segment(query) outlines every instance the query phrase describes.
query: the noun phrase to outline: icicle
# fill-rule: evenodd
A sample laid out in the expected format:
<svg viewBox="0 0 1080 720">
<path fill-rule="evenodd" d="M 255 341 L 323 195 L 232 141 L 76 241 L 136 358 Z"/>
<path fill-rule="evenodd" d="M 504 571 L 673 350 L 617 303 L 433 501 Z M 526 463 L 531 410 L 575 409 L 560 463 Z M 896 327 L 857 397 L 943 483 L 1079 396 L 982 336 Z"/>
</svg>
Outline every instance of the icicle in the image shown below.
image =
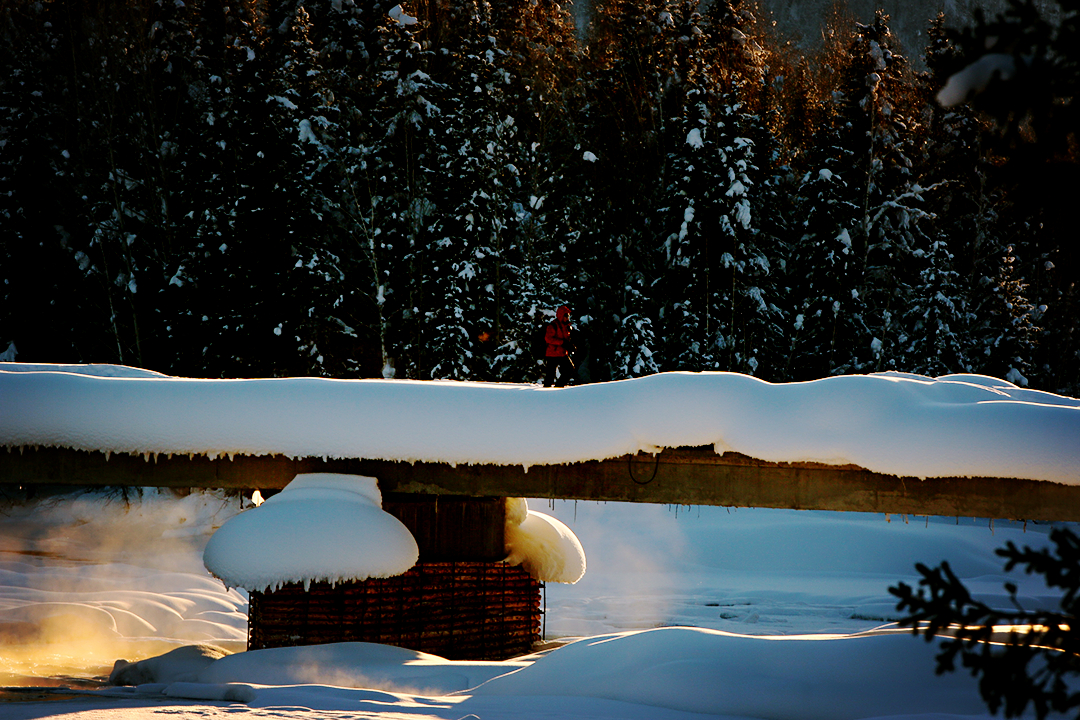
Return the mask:
<svg viewBox="0 0 1080 720">
<path fill-rule="evenodd" d="M 144 460 L 144 462 L 149 463 L 150 461 L 150 452 L 148 451 L 143 451 L 142 455 Z"/>
<path fill-rule="evenodd" d="M 111 450 L 105 450 L 105 456 L 107 463 L 110 459 L 111 455 Z"/>
<path fill-rule="evenodd" d="M 231 463 L 234 460 L 235 452 L 231 451 L 227 453 L 227 455 Z"/>
</svg>

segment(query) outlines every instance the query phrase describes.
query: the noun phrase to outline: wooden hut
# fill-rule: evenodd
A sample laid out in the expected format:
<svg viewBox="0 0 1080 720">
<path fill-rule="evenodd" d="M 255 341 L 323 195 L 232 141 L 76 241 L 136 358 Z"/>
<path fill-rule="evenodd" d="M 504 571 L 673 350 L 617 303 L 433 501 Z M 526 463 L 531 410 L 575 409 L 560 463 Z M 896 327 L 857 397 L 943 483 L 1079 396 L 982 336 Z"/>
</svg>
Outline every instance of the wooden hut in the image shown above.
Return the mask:
<svg viewBox="0 0 1080 720">
<path fill-rule="evenodd" d="M 399 519 L 414 534 L 420 553 L 416 566 L 399 576 L 341 583 L 312 583 L 306 591 L 302 584 L 288 584 L 274 591 L 250 593 L 248 649 L 353 641 L 376 642 L 431 653 L 450 659 L 500 660 L 528 653 L 541 636 L 541 587 L 521 567 L 505 565 L 505 501 L 501 498 L 463 498 L 403 495 L 384 497 L 382 508 Z"/>
</svg>

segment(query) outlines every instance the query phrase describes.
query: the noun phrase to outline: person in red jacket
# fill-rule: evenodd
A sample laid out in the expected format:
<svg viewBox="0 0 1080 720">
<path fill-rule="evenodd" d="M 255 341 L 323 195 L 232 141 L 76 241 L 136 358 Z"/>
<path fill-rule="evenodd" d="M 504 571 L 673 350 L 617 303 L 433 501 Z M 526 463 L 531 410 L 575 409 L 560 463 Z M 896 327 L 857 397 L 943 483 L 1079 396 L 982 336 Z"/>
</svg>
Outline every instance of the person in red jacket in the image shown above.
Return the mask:
<svg viewBox="0 0 1080 720">
<path fill-rule="evenodd" d="M 576 370 L 571 355 L 574 350 L 573 327 L 570 321 L 571 313 L 569 306 L 563 305 L 556 310 L 556 318 L 546 327 L 545 338 L 547 346 L 545 357 L 546 369 L 544 383 L 544 387 L 563 387 L 574 378 Z M 556 374 L 558 374 L 558 381 L 556 384 Z"/>
</svg>

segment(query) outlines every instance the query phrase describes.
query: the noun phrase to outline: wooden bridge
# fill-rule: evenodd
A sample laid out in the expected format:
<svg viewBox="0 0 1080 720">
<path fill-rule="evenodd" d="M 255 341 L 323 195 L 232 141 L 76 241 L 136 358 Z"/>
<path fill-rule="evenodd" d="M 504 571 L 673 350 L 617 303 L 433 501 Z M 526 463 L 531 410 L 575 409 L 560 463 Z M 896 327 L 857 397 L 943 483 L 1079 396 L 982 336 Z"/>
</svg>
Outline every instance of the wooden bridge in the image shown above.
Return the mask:
<svg viewBox="0 0 1080 720">
<path fill-rule="evenodd" d="M 249 489 L 281 489 L 299 473 L 324 472 L 360 474 L 378 478 L 382 493 L 483 497 L 523 497 L 739 507 L 762 507 L 1050 521 L 1080 521 L 1080 486 L 1022 479 L 941 477 L 922 479 L 879 474 L 854 466 L 767 462 L 732 453 L 717 455 L 711 447 L 665 449 L 657 455 L 641 454 L 600 461 L 544 466 L 450 465 L 439 463 L 408 463 L 361 459 L 332 460 L 241 455 L 211 459 L 204 456 L 139 456 L 49 448 L 0 450 L 0 485 L 24 487 L 55 485 Z"/>
</svg>

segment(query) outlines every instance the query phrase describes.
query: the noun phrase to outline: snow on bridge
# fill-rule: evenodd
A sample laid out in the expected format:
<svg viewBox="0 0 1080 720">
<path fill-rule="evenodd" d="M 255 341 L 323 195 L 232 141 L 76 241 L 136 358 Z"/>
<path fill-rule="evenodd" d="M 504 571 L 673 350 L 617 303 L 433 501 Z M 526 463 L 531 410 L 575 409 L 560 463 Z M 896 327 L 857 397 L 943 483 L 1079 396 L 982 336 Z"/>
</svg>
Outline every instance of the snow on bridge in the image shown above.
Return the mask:
<svg viewBox="0 0 1080 720">
<path fill-rule="evenodd" d="M 984 376 L 956 375 L 934 379 L 894 373 L 832 377 L 805 383 L 774 384 L 732 373 L 665 373 L 637 379 L 560 389 L 497 383 L 306 378 L 212 380 L 177 378 L 120 366 L 0 365 L 0 446 L 0 484 L 58 483 L 281 488 L 299 472 L 346 472 L 378 477 L 383 492 L 576 498 L 671 503 L 805 508 L 1080 521 L 1080 400 L 1021 388 Z"/>
</svg>

